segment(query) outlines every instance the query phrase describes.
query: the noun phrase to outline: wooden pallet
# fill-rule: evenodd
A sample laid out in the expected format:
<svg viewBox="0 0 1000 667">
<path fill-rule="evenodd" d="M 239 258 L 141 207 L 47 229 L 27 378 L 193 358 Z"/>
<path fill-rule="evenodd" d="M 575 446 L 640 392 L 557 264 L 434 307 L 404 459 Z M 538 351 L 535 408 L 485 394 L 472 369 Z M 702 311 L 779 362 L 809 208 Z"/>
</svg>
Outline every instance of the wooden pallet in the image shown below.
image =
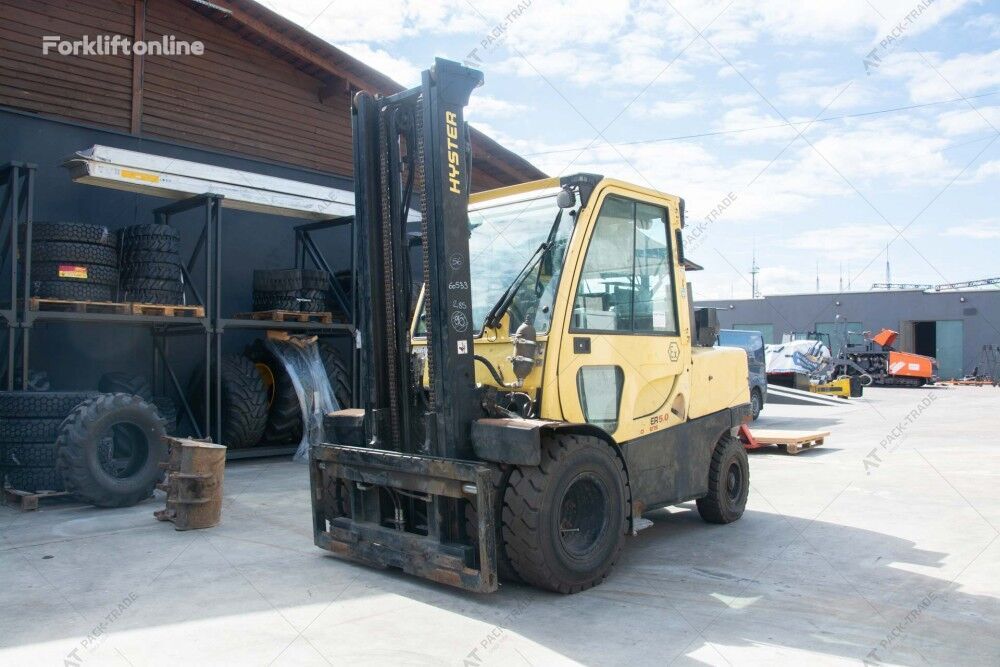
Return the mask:
<svg viewBox="0 0 1000 667">
<path fill-rule="evenodd" d="M 988 379 L 976 380 L 970 379 L 968 380 L 948 380 L 940 381 L 939 384 L 958 386 L 997 386 L 997 381 Z"/>
<path fill-rule="evenodd" d="M 52 311 L 63 312 L 96 313 L 131 314 L 130 303 L 83 301 L 67 300 L 33 297 L 29 301 L 29 309 L 35 311 Z"/>
<path fill-rule="evenodd" d="M 241 319 L 264 320 L 282 322 L 309 322 L 325 324 L 331 324 L 333 321 L 333 316 L 331 312 L 304 312 L 281 310 L 266 310 L 235 314 L 237 319 Z"/>
<path fill-rule="evenodd" d="M 750 429 L 744 426 L 741 430 L 741 438 L 745 444 L 746 449 L 750 450 L 757 449 L 767 446 L 775 445 L 790 455 L 794 455 L 806 449 L 810 449 L 823 445 L 826 437 L 830 435 L 830 432 L 775 429 Z"/>
<path fill-rule="evenodd" d="M 45 498 L 63 497 L 69 495 L 67 492 L 51 491 L 28 492 L 9 488 L 4 488 L 3 493 L 5 504 L 17 507 L 23 511 L 32 511 L 38 509 L 40 499 Z"/>
<path fill-rule="evenodd" d="M 172 317 L 192 317 L 201 318 L 205 316 L 205 311 L 204 307 L 196 305 L 179 305 L 163 304 L 131 303 L 131 314 L 138 315 L 150 315 Z"/>
</svg>

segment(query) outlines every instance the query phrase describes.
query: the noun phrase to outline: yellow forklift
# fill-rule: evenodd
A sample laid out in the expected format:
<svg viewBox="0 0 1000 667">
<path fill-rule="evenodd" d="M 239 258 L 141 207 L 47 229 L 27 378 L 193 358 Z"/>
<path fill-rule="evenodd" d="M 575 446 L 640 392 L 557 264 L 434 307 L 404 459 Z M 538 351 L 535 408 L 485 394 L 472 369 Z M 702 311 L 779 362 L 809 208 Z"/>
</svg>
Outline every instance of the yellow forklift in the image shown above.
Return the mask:
<svg viewBox="0 0 1000 667">
<path fill-rule="evenodd" d="M 644 512 L 693 499 L 706 522 L 729 523 L 743 515 L 749 488 L 748 460 L 736 433 L 750 418 L 747 357 L 743 350 L 712 347 L 719 328 L 711 310 L 692 310 L 682 244 L 683 199 L 594 174 L 552 178 L 469 196 L 471 150 L 462 112 L 482 74 L 440 58 L 416 88 L 383 98 L 358 92 L 353 103 L 356 209 L 361 408 L 333 412 L 324 420 L 326 441 L 312 447 L 310 461 L 315 544 L 340 556 L 479 592 L 495 591 L 501 576 L 565 594 L 587 589 L 606 579 Z M 413 260 L 411 237 L 419 239 L 420 261 Z"/>
</svg>

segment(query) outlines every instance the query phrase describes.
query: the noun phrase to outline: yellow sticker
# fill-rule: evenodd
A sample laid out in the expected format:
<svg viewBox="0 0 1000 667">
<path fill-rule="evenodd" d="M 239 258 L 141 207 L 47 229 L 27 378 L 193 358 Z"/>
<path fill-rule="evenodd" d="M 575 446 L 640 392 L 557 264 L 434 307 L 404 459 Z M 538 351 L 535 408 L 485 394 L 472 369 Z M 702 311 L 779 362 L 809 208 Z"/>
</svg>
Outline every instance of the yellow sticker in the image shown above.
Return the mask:
<svg viewBox="0 0 1000 667">
<path fill-rule="evenodd" d="M 146 172 L 141 172 L 132 170 L 122 169 L 120 172 L 121 177 L 124 178 L 152 183 L 157 183 L 161 180 L 158 175 Z"/>
<path fill-rule="evenodd" d="M 86 266 L 64 265 L 59 265 L 58 270 L 58 276 L 61 278 L 84 279 L 88 279 L 88 270 Z"/>
</svg>

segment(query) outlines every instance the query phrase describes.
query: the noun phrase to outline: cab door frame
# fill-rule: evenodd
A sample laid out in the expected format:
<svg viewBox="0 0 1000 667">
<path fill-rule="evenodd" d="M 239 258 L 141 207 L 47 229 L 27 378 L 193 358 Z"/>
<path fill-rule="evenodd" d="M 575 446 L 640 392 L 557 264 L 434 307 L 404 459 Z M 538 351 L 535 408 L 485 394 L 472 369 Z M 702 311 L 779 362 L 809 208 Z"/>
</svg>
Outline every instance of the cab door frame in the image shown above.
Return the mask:
<svg viewBox="0 0 1000 667">
<path fill-rule="evenodd" d="M 566 288 L 561 290 L 561 323 L 553 322 L 553 331 L 558 325 L 561 339 L 550 351 L 555 352 L 554 377 L 550 375 L 548 384 L 558 386 L 558 405 L 564 420 L 576 423 L 586 422 L 585 408 L 581 401 L 582 373 L 587 368 L 603 369 L 620 368 L 621 386 L 617 396 L 617 418 L 614 424 L 599 424 L 616 442 L 626 442 L 678 424 L 686 420 L 690 381 L 690 336 L 687 318 L 687 298 L 683 267 L 678 260 L 676 240 L 680 224 L 679 200 L 628 186 L 621 182 L 607 181 L 591 196 L 588 215 L 581 217 L 574 235 L 574 265 L 565 267 L 564 278 Z M 674 308 L 674 331 L 625 331 L 576 329 L 572 326 L 577 291 L 602 209 L 610 196 L 663 209 L 667 213 L 665 241 L 672 284 L 669 307 Z M 603 378 L 595 374 L 591 386 L 598 387 L 610 377 L 606 372 Z M 636 207 L 633 207 L 633 227 L 636 223 Z M 636 270 L 636 259 L 633 255 L 633 278 Z M 551 405 L 551 394 L 546 397 Z"/>
</svg>

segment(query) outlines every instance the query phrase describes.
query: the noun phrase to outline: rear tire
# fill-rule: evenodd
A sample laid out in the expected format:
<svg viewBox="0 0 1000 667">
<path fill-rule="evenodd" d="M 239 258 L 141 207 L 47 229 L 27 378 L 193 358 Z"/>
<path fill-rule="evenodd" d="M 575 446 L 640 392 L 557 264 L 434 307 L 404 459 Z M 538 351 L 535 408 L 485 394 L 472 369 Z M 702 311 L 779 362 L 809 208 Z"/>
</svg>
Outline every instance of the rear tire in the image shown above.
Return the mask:
<svg viewBox="0 0 1000 667">
<path fill-rule="evenodd" d="M 749 490 L 749 467 L 746 451 L 740 440 L 726 433 L 719 441 L 713 454 L 709 472 L 709 493 L 695 502 L 702 519 L 710 523 L 726 524 L 738 520 L 744 512 Z"/>
<path fill-rule="evenodd" d="M 752 420 L 756 421 L 760 414 L 762 407 L 762 397 L 759 389 L 755 388 L 751 391 L 750 401 Z"/>
<path fill-rule="evenodd" d="M 543 437 L 541 464 L 537 467 L 521 466 L 513 469 L 504 493 L 503 522 L 502 530 L 504 547 L 514 570 L 525 582 L 537 587 L 566 594 L 579 592 L 599 584 L 609 575 L 621 552 L 627 528 L 629 510 L 626 477 L 622 462 L 607 444 L 596 437 L 568 434 Z"/>
</svg>

